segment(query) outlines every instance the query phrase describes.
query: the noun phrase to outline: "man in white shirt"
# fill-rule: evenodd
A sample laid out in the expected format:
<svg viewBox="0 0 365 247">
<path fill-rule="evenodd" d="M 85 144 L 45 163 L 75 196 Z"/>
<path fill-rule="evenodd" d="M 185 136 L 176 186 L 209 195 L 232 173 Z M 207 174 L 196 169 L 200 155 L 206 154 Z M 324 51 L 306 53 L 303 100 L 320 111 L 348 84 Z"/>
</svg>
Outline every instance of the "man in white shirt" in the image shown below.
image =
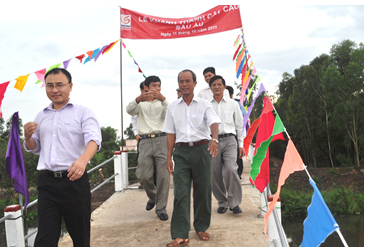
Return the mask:
<svg viewBox="0 0 365 247">
<path fill-rule="evenodd" d="M 216 75 L 215 72 L 215 68 L 213 67 L 207 67 L 203 72 L 204 78 L 207 84 L 207 86 L 201 90 L 200 91 L 198 95 L 199 98 L 201 98 L 205 99 L 209 101 L 212 99 L 213 95 L 213 94 L 210 88 L 209 83 L 210 78 L 211 78 Z M 224 90 L 224 95 L 228 97 L 229 97 L 229 93 L 228 90 Z"/>
<path fill-rule="evenodd" d="M 226 87 L 225 81 L 222 76 L 216 75 L 209 80 L 210 87 L 213 93 L 213 98 L 211 102 L 214 110 L 218 115 L 222 123 L 219 127 L 219 148 L 217 157 L 212 158 L 212 171 L 213 193 L 218 202 L 218 213 L 221 214 L 225 213 L 228 206 L 234 214 L 242 213 L 240 206 L 242 199 L 242 189 L 240 180 L 237 171 L 238 166 L 236 162 L 237 154 L 237 142 L 235 138 L 237 136 L 239 147 L 239 157 L 242 158 L 244 154 L 243 147 L 243 142 L 244 136 L 242 135 L 243 119 L 239 106 L 235 101 L 228 97 L 222 95 Z"/>
<path fill-rule="evenodd" d="M 136 174 L 149 199 L 146 206 L 147 211 L 152 210 L 156 204 L 155 211 L 161 221 L 169 220 L 166 210 L 170 180 L 170 176 L 166 168 L 167 160 L 167 156 L 166 133 L 162 132 L 162 128 L 164 123 L 166 110 L 168 103 L 165 97 L 160 93 L 161 87 L 161 80 L 156 76 L 148 76 L 144 82 L 144 86 L 148 87 L 148 92 L 144 92 L 134 100 L 130 102 L 126 109 L 131 116 L 138 114 L 137 129 L 140 138 L 138 164 Z M 156 168 L 156 176 L 157 184 L 155 187 L 153 175 Z"/>
<path fill-rule="evenodd" d="M 190 70 L 182 70 L 178 76 L 178 82 L 182 97 L 170 104 L 167 109 L 165 121 L 163 129 L 167 134 L 168 160 L 168 171 L 173 175 L 174 183 L 174 207 L 171 222 L 171 236 L 173 241 L 166 246 L 179 246 L 189 244 L 190 218 L 190 212 L 191 182 L 193 182 L 194 216 L 194 228 L 201 240 L 206 241 L 210 239 L 210 235 L 205 231 L 210 227 L 211 211 L 212 175 L 211 156 L 215 157 L 218 151 L 218 128 L 219 118 L 212 108 L 211 103 L 203 99 L 194 96 L 194 89 L 197 83 L 195 73 Z M 175 166 L 173 168 L 172 156 L 173 155 Z M 211 131 L 213 139 L 209 140 Z"/>
</svg>

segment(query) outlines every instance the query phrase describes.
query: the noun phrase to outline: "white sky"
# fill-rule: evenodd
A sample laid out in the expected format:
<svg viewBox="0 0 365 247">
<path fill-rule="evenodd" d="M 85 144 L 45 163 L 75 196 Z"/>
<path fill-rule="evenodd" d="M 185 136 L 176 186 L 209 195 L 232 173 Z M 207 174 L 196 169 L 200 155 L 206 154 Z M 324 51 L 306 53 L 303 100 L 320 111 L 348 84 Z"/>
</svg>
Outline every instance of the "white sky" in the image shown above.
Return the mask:
<svg viewBox="0 0 365 247">
<path fill-rule="evenodd" d="M 0 3 L 0 83 L 12 80 L 9 85 L 2 104 L 3 117 L 6 121 L 17 110 L 24 123 L 34 120 L 36 114 L 50 103 L 43 88 L 38 84 L 34 72 L 103 46 L 119 39 L 119 6 L 150 15 L 173 18 L 194 17 L 222 3 L 214 0 L 204 4 L 197 1 L 189 3 L 185 1 L 180 3 L 155 1 L 129 1 L 125 3 L 121 1 L 106 0 L 98 2 L 88 1 L 8 1 Z M 270 94 L 274 94 L 284 72 L 293 73 L 294 69 L 307 64 L 317 56 L 329 52 L 332 45 L 347 39 L 360 43 L 364 41 L 364 5 L 354 5 L 294 5 L 284 2 L 269 3 L 265 1 L 255 5 L 247 0 L 240 3 L 241 17 L 247 46 L 262 82 Z M 164 40 L 124 40 L 127 47 L 146 76 L 157 75 L 162 79 L 162 93 L 170 101 L 176 100 L 177 74 L 183 69 L 192 69 L 197 75 L 198 84 L 195 90 L 195 94 L 206 85 L 202 73 L 205 67 L 212 66 L 216 68 L 216 72 L 224 77 L 228 85 L 234 86 L 235 76 L 235 64 L 231 61 L 235 50 L 233 44 L 240 30 L 231 31 L 198 37 Z M 82 64 L 76 59 L 71 60 L 68 69 L 72 73 L 74 85 L 71 95 L 74 102 L 85 105 L 92 109 L 98 118 L 101 126 L 110 126 L 119 130 L 120 136 L 121 122 L 120 64 L 120 48 L 119 44 L 97 60 Z M 139 94 L 139 83 L 144 80 L 142 74 L 137 72 L 137 67 L 123 48 L 122 62 L 123 100 L 123 129 L 128 128 L 131 118 L 125 111 L 126 105 Z M 14 88 L 16 77 L 31 73 L 22 93 Z M 362 1 L 346 1 L 347 4 L 363 4 Z M 319 2 L 306 2 L 306 4 L 315 4 Z M 328 1 L 318 1 L 324 4 Z"/>
</svg>

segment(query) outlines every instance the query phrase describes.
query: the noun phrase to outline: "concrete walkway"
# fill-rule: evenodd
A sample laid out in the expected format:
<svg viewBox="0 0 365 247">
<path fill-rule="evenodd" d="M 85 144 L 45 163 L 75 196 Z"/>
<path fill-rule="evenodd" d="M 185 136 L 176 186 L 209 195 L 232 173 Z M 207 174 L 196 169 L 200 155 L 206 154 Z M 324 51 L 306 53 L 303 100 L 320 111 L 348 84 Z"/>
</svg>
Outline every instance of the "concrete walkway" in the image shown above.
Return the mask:
<svg viewBox="0 0 365 247">
<path fill-rule="evenodd" d="M 173 184 L 171 179 L 171 183 L 167 208 L 169 220 L 164 222 L 160 221 L 154 211 L 146 211 L 145 208 L 147 201 L 147 197 L 144 190 L 129 190 L 114 193 L 111 197 L 92 213 L 91 234 L 91 247 L 102 247 L 106 246 L 111 247 L 164 246 L 171 241 L 170 230 L 170 220 L 173 208 Z M 190 242 L 189 246 L 208 246 L 215 247 L 238 246 L 268 247 L 268 242 L 263 232 L 264 224 L 263 218 L 259 217 L 260 213 L 260 192 L 252 186 L 248 180 L 249 174 L 249 162 L 244 162 L 244 170 L 241 182 L 242 185 L 243 195 L 241 207 L 244 213 L 235 215 L 229 210 L 223 215 L 217 213 L 218 205 L 213 195 L 211 225 L 207 232 L 209 232 L 212 238 L 208 241 L 201 241 L 192 227 L 190 232 Z M 67 234 L 59 242 L 59 247 L 69 247 L 73 246 L 70 238 Z M 193 214 L 193 208 L 191 208 L 191 214 Z"/>
</svg>

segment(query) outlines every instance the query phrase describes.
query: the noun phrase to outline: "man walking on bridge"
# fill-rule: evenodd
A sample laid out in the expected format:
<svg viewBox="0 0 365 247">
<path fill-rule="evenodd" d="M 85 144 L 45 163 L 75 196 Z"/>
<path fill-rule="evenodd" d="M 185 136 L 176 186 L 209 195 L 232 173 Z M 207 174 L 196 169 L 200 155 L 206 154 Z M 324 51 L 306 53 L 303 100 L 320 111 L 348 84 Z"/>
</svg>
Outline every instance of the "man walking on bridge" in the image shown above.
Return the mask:
<svg viewBox="0 0 365 247">
<path fill-rule="evenodd" d="M 216 75 L 210 79 L 209 84 L 214 97 L 211 101 L 214 110 L 218 115 L 222 122 L 222 123 L 219 127 L 219 148 L 217 157 L 212 157 L 213 181 L 213 193 L 218 202 L 218 213 L 222 214 L 226 212 L 228 205 L 234 214 L 242 213 L 240 206 L 242 199 L 242 189 L 239 177 L 237 173 L 237 165 L 236 161 L 237 155 L 237 145 L 236 136 L 237 136 L 239 147 L 239 158 L 242 158 L 244 154 L 243 147 L 243 140 L 244 136 L 241 135 L 243 126 L 243 118 L 238 103 L 222 94 L 226 87 L 225 81 L 222 76 Z"/>
<path fill-rule="evenodd" d="M 47 96 L 53 102 L 38 114 L 33 122 L 29 122 L 24 125 L 24 133 L 25 139 L 24 146 L 26 151 L 40 155 L 37 168 L 41 171 L 37 181 L 38 197 L 38 232 L 35 242 L 34 247 L 57 246 L 61 230 L 61 222 L 63 217 L 69 234 L 72 239 L 74 246 L 90 247 L 91 194 L 88 175 L 85 169 L 88 163 L 101 146 L 101 132 L 100 127 L 93 112 L 86 107 L 73 103 L 69 97 L 73 86 L 71 75 L 67 70 L 60 68 L 55 68 L 45 74 L 45 85 Z"/>
<path fill-rule="evenodd" d="M 174 180 L 174 206 L 171 224 L 171 237 L 175 240 L 166 246 L 179 246 L 189 244 L 190 218 L 190 205 L 191 182 L 193 182 L 194 216 L 194 227 L 200 239 L 206 241 L 210 239 L 209 234 L 205 231 L 210 227 L 211 213 L 211 199 L 212 175 L 211 156 L 215 157 L 218 151 L 218 124 L 220 121 L 217 115 L 214 111 L 209 101 L 194 96 L 194 89 L 197 83 L 195 73 L 190 70 L 182 70 L 178 76 L 178 83 L 182 96 L 168 106 L 166 117 L 163 129 L 167 133 L 168 163 L 167 167 Z M 211 131 L 213 139 L 209 140 Z M 175 164 L 173 168 L 172 154 Z"/>
<path fill-rule="evenodd" d="M 168 103 L 165 97 L 160 93 L 161 87 L 161 81 L 159 77 L 155 76 L 150 76 L 145 79 L 144 85 L 148 88 L 148 92 L 144 92 L 134 100 L 130 102 L 126 109 L 131 116 L 138 114 L 137 129 L 140 136 L 138 164 L 136 174 L 149 199 L 146 206 L 147 212 L 156 206 L 155 211 L 160 220 L 164 221 L 169 220 L 166 209 L 168 198 L 170 179 L 170 175 L 166 169 L 167 161 L 167 156 L 166 133 L 162 132 L 162 128 L 165 120 L 165 115 Z M 153 176 L 156 170 L 156 187 Z"/>
</svg>

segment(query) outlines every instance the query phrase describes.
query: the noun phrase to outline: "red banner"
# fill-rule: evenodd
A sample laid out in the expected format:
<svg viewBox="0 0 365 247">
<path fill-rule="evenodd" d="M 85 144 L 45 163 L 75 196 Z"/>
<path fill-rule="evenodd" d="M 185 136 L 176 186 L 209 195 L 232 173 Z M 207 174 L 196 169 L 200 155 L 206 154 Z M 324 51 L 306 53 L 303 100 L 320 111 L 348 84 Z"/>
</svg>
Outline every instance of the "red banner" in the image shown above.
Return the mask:
<svg viewBox="0 0 365 247">
<path fill-rule="evenodd" d="M 216 33 L 241 28 L 242 26 L 239 8 L 239 5 L 218 5 L 218 6 L 198 16 L 189 18 L 169 18 L 157 17 L 143 14 L 133 11 L 127 9 L 121 8 L 121 38 L 136 39 L 168 39 L 188 37 L 198 36 Z"/>
</svg>

